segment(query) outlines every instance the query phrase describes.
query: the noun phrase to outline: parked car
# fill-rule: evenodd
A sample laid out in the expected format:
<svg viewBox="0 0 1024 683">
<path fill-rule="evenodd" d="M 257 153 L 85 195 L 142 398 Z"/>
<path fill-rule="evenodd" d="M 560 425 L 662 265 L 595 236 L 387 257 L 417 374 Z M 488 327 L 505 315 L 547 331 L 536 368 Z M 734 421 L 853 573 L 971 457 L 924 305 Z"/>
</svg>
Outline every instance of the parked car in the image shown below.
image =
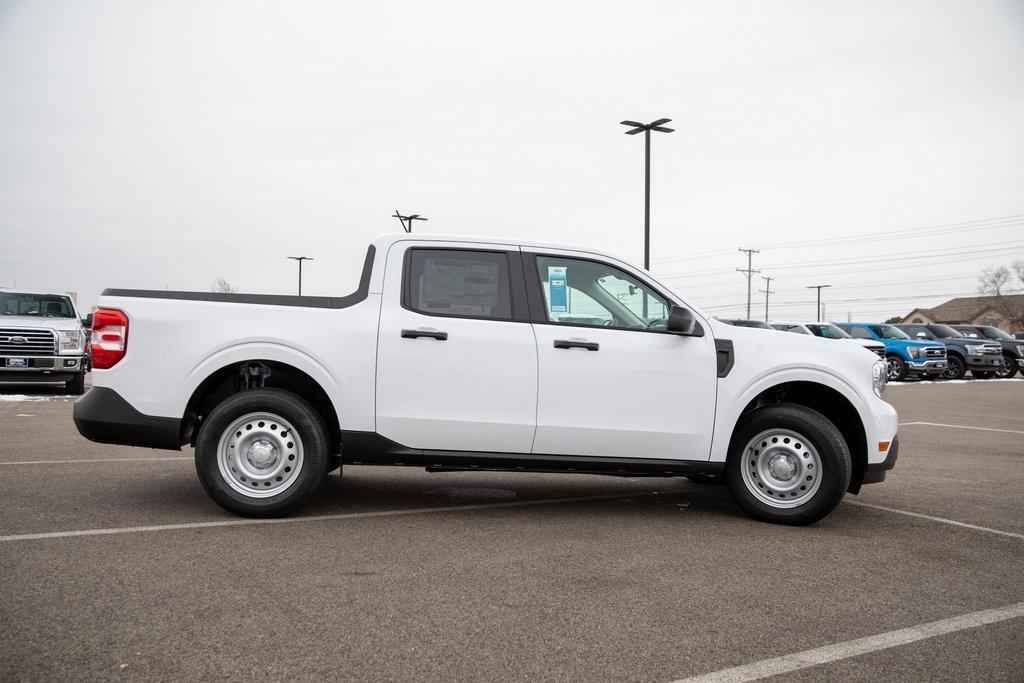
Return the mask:
<svg viewBox="0 0 1024 683">
<path fill-rule="evenodd" d="M 715 318 L 724 323 L 734 326 L 753 328 L 760 329 L 774 330 L 776 329 L 766 322 L 756 320 L 740 319 L 729 319 Z"/>
<path fill-rule="evenodd" d="M 938 379 L 947 368 L 946 348 L 941 342 L 912 340 L 905 332 L 888 323 L 834 322 L 836 326 L 845 331 L 856 339 L 869 339 L 883 343 L 885 347 L 888 376 L 889 381 L 900 381 L 910 377 L 918 377 L 926 379 Z"/>
<path fill-rule="evenodd" d="M 783 322 L 776 322 L 771 325 L 777 330 L 814 336 L 830 339 L 848 340 L 867 349 L 879 357 L 885 359 L 885 345 L 872 339 L 855 339 L 832 323 L 824 322 L 803 323 Z"/>
<path fill-rule="evenodd" d="M 73 301 L 67 295 L 4 291 L 0 295 L 0 381 L 13 382 L 61 382 L 70 394 L 83 394 L 86 369 L 84 325 L 88 326 L 88 320 L 80 320 Z"/>
<path fill-rule="evenodd" d="M 730 326 L 708 317 L 646 271 L 610 255 L 586 249 L 457 237 L 401 235 L 380 238 L 369 248 L 358 290 L 341 298 L 110 289 L 102 294 L 93 322 L 93 388 L 73 406 L 77 429 L 93 441 L 172 449 L 194 444 L 199 478 L 216 503 L 241 515 L 274 516 L 288 513 L 314 494 L 327 471 L 341 464 L 414 465 L 433 471 L 467 470 L 559 471 L 631 476 L 721 476 L 739 505 L 760 520 L 801 525 L 823 518 L 847 493 L 883 479 L 898 455 L 896 411 L 881 397 L 886 381 L 886 364 L 853 347 Z M 599 322 L 583 324 L 571 318 L 578 307 Z"/>
<path fill-rule="evenodd" d="M 968 369 L 977 379 L 990 379 L 1002 365 L 1002 349 L 998 344 L 965 337 L 962 333 L 946 325 L 938 324 L 908 323 L 894 325 L 915 339 L 937 341 L 946 345 L 947 359 L 947 367 L 942 376 L 946 379 L 962 379 Z"/>
<path fill-rule="evenodd" d="M 1024 374 L 1024 341 L 1014 337 L 994 326 L 953 325 L 954 328 L 969 338 L 989 340 L 1000 345 L 1002 352 L 1002 364 L 996 373 L 999 378 L 1012 378 L 1018 371 Z"/>
</svg>

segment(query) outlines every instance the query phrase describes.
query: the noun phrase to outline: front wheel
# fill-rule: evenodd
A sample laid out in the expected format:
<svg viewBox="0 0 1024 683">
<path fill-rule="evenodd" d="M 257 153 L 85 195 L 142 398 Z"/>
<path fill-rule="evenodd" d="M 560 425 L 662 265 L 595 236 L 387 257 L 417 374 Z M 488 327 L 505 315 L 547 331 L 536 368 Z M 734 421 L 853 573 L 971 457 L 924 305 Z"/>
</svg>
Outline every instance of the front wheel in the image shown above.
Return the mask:
<svg viewBox="0 0 1024 683">
<path fill-rule="evenodd" d="M 774 404 L 756 410 L 745 419 L 732 438 L 726 472 L 726 479 L 729 490 L 736 502 L 755 518 L 769 522 L 804 526 L 822 519 L 838 505 L 848 488 L 852 470 L 850 453 L 844 438 L 834 424 L 821 414 L 803 406 L 792 404 Z"/>
<path fill-rule="evenodd" d="M 254 517 L 278 517 L 290 513 L 313 495 L 325 479 L 331 447 L 322 421 L 311 405 L 297 395 L 278 389 L 256 389 L 234 394 L 215 407 L 203 423 L 196 441 L 196 468 L 201 482 L 207 492 L 219 505 L 236 514 Z"/>
<path fill-rule="evenodd" d="M 1010 379 L 1018 372 L 1016 360 L 1013 356 L 1006 354 L 1003 357 L 1001 367 L 996 372 L 997 376 L 1002 379 Z"/>
<path fill-rule="evenodd" d="M 955 355 L 949 355 L 947 358 L 947 366 L 941 376 L 945 379 L 954 379 L 958 380 L 963 378 L 966 372 L 966 365 L 962 359 Z"/>
<path fill-rule="evenodd" d="M 972 374 L 974 378 L 983 380 L 990 379 L 996 375 L 993 371 L 977 371 L 971 370 Z"/>
<path fill-rule="evenodd" d="M 889 381 L 903 381 L 906 377 L 906 364 L 899 356 L 891 355 L 886 358 L 887 366 L 887 376 Z"/>
</svg>

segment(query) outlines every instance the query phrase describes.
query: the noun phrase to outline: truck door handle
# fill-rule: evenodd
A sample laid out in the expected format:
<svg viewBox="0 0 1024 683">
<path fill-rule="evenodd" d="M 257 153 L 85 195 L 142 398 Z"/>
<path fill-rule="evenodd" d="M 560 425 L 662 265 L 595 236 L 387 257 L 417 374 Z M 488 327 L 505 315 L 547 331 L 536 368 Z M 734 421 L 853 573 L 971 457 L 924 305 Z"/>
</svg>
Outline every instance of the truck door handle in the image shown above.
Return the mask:
<svg viewBox="0 0 1024 683">
<path fill-rule="evenodd" d="M 401 338 L 413 339 L 421 337 L 427 337 L 442 341 L 447 340 L 448 336 L 447 332 L 426 330 L 417 330 L 403 329 L 401 332 Z"/>
<path fill-rule="evenodd" d="M 557 349 L 563 349 L 582 348 L 591 351 L 599 351 L 599 344 L 595 342 L 576 341 L 568 340 L 554 340 L 554 347 Z"/>
</svg>

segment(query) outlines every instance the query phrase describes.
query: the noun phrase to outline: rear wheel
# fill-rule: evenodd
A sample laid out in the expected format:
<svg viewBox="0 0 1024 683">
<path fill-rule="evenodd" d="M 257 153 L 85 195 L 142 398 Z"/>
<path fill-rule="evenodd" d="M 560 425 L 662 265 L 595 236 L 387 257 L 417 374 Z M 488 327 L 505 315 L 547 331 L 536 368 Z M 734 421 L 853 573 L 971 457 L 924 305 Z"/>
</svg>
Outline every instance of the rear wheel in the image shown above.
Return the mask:
<svg viewBox="0 0 1024 683">
<path fill-rule="evenodd" d="M 886 357 L 887 367 L 887 375 L 889 381 L 903 381 L 906 377 L 906 365 L 900 357 L 894 355 L 890 355 Z"/>
<path fill-rule="evenodd" d="M 324 479 L 329 462 L 330 446 L 323 423 L 316 411 L 304 400 L 294 394 L 278 389 L 256 389 L 232 395 L 212 410 L 200 429 L 196 443 L 196 468 L 201 482 L 209 495 L 222 507 L 239 515 L 255 517 L 283 516 L 293 511 L 315 493 Z"/>
<path fill-rule="evenodd" d="M 1002 361 L 1002 366 L 996 371 L 996 375 L 1000 378 L 1005 379 L 1011 378 L 1018 372 L 1016 361 L 1014 357 L 1008 354 L 1004 354 Z"/>
<path fill-rule="evenodd" d="M 820 520 L 838 505 L 846 491 L 851 477 L 851 457 L 845 440 L 833 423 L 819 413 L 803 406 L 792 404 L 775 404 L 754 411 L 737 430 L 731 442 L 726 474 L 728 488 L 735 501 L 750 514 L 760 520 L 782 524 L 803 525 Z"/>
<path fill-rule="evenodd" d="M 995 372 L 991 371 L 977 371 L 971 370 L 972 374 L 974 378 L 979 379 L 990 379 L 995 376 Z"/>
<path fill-rule="evenodd" d="M 85 373 L 79 373 L 65 383 L 65 389 L 69 395 L 82 395 L 85 391 Z"/>
<path fill-rule="evenodd" d="M 949 355 L 947 358 L 947 365 L 945 370 L 942 374 L 943 379 L 962 379 L 966 372 L 966 366 L 963 360 L 959 356 L 953 355 Z"/>
</svg>

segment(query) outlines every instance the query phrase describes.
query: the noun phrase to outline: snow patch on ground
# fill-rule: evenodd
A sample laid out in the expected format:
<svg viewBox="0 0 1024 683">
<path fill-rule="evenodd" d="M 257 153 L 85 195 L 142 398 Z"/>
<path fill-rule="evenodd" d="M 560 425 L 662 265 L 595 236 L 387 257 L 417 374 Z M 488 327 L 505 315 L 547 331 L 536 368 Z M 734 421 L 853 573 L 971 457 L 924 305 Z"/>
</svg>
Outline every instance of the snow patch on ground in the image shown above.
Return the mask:
<svg viewBox="0 0 1024 683">
<path fill-rule="evenodd" d="M 33 402 L 64 401 L 73 400 L 77 397 L 66 395 L 54 395 L 50 396 L 44 395 L 6 394 L 0 394 L 0 402 Z"/>
<path fill-rule="evenodd" d="M 947 380 L 927 380 L 903 382 L 889 382 L 886 387 L 908 386 L 938 384 L 946 385 L 957 384 L 984 384 L 1000 382 L 1024 382 L 1024 378 L 993 378 L 985 380 L 971 379 Z"/>
</svg>

